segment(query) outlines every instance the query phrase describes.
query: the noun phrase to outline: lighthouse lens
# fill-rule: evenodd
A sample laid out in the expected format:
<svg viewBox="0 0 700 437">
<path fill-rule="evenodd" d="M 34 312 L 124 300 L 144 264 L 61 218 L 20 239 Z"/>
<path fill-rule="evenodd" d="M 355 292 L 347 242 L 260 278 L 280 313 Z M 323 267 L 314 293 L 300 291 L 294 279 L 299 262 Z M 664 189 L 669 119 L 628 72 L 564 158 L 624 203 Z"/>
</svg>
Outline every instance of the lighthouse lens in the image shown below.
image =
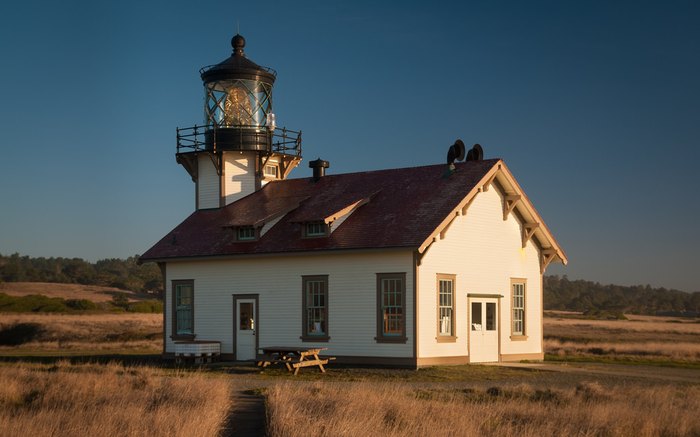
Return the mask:
<svg viewBox="0 0 700 437">
<path fill-rule="evenodd" d="M 258 128 L 266 126 L 268 119 L 267 115 L 272 112 L 271 95 L 272 85 L 252 80 L 227 80 L 208 83 L 205 86 L 205 124 L 220 127 L 245 127 Z"/>
</svg>

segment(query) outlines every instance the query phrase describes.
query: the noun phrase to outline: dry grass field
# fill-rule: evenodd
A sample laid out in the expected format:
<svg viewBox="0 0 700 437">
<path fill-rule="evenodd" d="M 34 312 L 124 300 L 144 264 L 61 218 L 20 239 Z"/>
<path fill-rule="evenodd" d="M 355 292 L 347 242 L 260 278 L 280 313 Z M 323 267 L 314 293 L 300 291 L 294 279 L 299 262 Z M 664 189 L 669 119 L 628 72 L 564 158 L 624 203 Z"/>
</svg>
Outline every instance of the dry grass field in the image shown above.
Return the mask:
<svg viewBox="0 0 700 437">
<path fill-rule="evenodd" d="M 700 360 L 700 321 L 692 319 L 627 315 L 629 320 L 591 320 L 572 318 L 544 317 L 545 352 L 560 358 L 575 357 L 657 361 L 662 362 L 674 362 L 680 364 L 698 364 Z"/>
<path fill-rule="evenodd" d="M 618 366 L 615 373 L 556 372 L 488 366 L 461 366 L 406 370 L 345 368 L 334 364 L 325 375 L 310 370 L 293 378 L 285 370 L 266 369 L 262 374 L 252 366 L 219 364 L 200 371 L 112 364 L 74 364 L 59 360 L 56 364 L 2 363 L 31 356 L 86 356 L 120 354 L 158 354 L 162 349 L 162 314 L 0 314 L 0 327 L 27 325 L 35 328 L 32 339 L 18 346 L 0 346 L 0 435 L 73 436 L 114 435 L 221 435 L 232 408 L 230 388 L 259 390 L 265 396 L 269 436 L 353 436 L 358 435 L 411 436 L 416 435 L 557 436 L 700 436 L 700 385 L 691 378 L 664 378 L 653 376 L 661 372 L 696 372 L 700 361 L 700 323 L 694 320 L 629 316 L 630 320 L 605 321 L 578 319 L 567 315 L 544 318 L 546 356 L 560 360 L 581 359 L 604 363 L 587 365 L 614 367 L 604 362 L 613 361 L 690 367 L 649 367 L 645 377 L 633 369 L 647 366 Z"/>
<path fill-rule="evenodd" d="M 672 386 L 646 387 L 629 387 L 624 390 L 608 390 L 597 382 L 583 383 L 567 389 L 541 389 L 525 384 L 506 389 L 494 387 L 486 389 L 417 388 L 409 384 L 363 383 L 317 383 L 308 384 L 280 383 L 267 389 L 269 431 L 272 436 L 342 436 L 378 435 L 385 436 L 462 436 L 477 435 L 507 437 L 512 436 L 700 436 L 700 418 L 697 414 L 700 404 L 700 387 L 681 388 Z"/>
<path fill-rule="evenodd" d="M 117 288 L 91 285 L 52 283 L 28 282 L 2 282 L 0 285 L 0 292 L 12 296 L 43 295 L 49 297 L 58 297 L 66 299 L 86 299 L 96 303 L 111 301 L 115 295 L 122 294 L 126 295 L 131 300 L 153 299 L 153 296 L 139 294 L 129 291 L 121 290 Z"/>
<path fill-rule="evenodd" d="M 6 328 L 22 324 L 33 332 L 28 333 L 28 341 L 16 346 L 0 346 L 0 355 L 47 354 L 54 355 L 62 353 L 73 354 L 82 352 L 99 353 L 139 353 L 156 354 L 162 352 L 162 314 L 121 313 L 113 314 L 91 314 L 81 315 L 63 314 L 5 313 L 0 317 L 0 331 Z"/>
<path fill-rule="evenodd" d="M 222 427 L 231 405 L 229 385 L 200 373 L 194 372 L 165 375 L 161 370 L 148 367 L 126 367 L 115 364 L 74 364 L 59 362 L 54 365 L 16 364 L 0 366 L 0 434 L 7 437 L 24 436 L 216 436 Z"/>
</svg>

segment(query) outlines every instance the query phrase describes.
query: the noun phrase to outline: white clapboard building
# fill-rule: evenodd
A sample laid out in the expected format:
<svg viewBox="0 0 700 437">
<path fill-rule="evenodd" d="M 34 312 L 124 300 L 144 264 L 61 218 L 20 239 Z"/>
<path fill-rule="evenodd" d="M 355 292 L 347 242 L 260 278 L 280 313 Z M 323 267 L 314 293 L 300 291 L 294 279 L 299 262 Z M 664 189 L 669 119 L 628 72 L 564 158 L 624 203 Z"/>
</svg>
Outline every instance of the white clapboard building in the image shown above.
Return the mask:
<svg viewBox="0 0 700 437">
<path fill-rule="evenodd" d="M 252 361 L 264 346 L 323 347 L 340 362 L 413 367 L 430 365 L 543 359 L 543 273 L 550 262 L 567 262 L 566 256 L 502 159 L 484 159 L 477 145 L 466 154 L 460 140 L 450 149 L 448 161 L 456 163 L 345 174 L 324 174 L 329 162 L 312 160 L 313 176 L 289 179 L 289 172 L 301 162 L 301 133 L 276 127 L 271 103 L 275 71 L 257 65 L 244 56 L 244 38 L 237 34 L 232 40 L 233 54 L 223 62 L 200 70 L 205 90 L 205 124 L 178 130 L 177 161 L 185 167 L 195 183 L 196 210 L 140 258 L 160 264 L 165 281 L 164 355 L 173 356 L 176 342 L 219 341 L 223 358 Z"/>
</svg>

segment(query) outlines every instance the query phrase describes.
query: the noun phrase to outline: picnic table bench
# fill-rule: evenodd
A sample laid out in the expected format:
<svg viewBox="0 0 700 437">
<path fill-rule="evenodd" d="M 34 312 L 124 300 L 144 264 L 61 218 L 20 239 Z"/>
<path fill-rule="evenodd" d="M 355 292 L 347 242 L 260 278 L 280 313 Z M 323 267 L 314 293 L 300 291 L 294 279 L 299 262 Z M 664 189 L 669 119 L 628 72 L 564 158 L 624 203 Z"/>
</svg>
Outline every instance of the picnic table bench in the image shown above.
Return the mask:
<svg viewBox="0 0 700 437">
<path fill-rule="evenodd" d="M 318 367 L 321 372 L 325 373 L 324 365 L 330 361 L 335 359 L 335 357 L 319 357 L 319 353 L 323 350 L 327 350 L 327 348 L 309 347 L 297 347 L 272 346 L 260 348 L 263 352 L 257 363 L 258 366 L 264 368 L 272 364 L 283 364 L 288 370 L 296 375 L 301 367 Z"/>
<path fill-rule="evenodd" d="M 190 360 L 195 363 L 204 363 L 211 362 L 218 359 L 220 356 L 220 341 L 200 341 L 175 341 L 175 360 L 177 364 L 181 364 Z"/>
</svg>

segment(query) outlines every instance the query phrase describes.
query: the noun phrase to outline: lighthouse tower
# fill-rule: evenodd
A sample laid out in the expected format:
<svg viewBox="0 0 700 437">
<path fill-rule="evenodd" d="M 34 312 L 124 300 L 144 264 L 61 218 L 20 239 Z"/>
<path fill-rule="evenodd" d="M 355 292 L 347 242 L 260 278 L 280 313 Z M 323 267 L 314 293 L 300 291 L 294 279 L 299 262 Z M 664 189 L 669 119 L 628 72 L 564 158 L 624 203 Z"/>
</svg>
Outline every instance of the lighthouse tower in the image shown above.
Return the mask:
<svg viewBox="0 0 700 437">
<path fill-rule="evenodd" d="M 286 178 L 291 170 L 301 162 L 301 132 L 276 127 L 272 103 L 272 88 L 277 75 L 274 70 L 260 66 L 245 57 L 245 39 L 237 34 L 231 40 L 233 51 L 231 56 L 218 64 L 205 67 L 200 70 L 205 92 L 204 124 L 191 127 L 177 129 L 177 148 L 176 159 L 189 173 L 196 185 L 196 209 L 207 209 L 223 207 L 259 189 L 267 182 Z"/>
</svg>

